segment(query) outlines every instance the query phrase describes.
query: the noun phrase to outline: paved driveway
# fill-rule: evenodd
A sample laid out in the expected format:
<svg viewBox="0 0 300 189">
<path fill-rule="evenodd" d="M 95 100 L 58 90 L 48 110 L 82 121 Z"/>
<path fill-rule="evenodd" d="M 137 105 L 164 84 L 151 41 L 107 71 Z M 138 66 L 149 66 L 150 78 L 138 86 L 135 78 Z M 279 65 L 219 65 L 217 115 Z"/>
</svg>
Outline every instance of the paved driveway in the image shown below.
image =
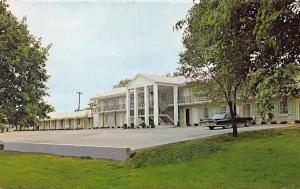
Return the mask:
<svg viewBox="0 0 300 189">
<path fill-rule="evenodd" d="M 205 127 L 186 127 L 182 128 L 166 128 L 144 129 L 129 129 L 125 130 L 121 129 L 108 129 L 86 130 L 76 130 L 54 131 L 29 131 L 5 133 L 0 134 L 0 141 L 13 142 L 21 142 L 42 143 L 63 144 L 84 145 L 108 147 L 128 147 L 132 150 L 134 150 L 154 146 L 170 143 L 199 138 L 232 132 L 232 129 L 228 129 L 210 130 Z M 273 125 L 271 126 L 253 126 L 245 128 L 239 128 L 238 132 L 257 130 L 271 128 L 284 127 L 284 125 Z"/>
</svg>

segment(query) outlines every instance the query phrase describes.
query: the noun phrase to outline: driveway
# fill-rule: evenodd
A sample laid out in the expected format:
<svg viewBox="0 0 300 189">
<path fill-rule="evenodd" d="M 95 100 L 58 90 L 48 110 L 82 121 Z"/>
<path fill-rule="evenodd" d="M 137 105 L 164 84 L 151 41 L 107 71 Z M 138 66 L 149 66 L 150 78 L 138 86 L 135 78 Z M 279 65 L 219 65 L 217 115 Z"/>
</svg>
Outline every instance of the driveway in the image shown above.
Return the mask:
<svg viewBox="0 0 300 189">
<path fill-rule="evenodd" d="M 4 133 L 0 134 L 0 141 L 11 142 L 19 142 L 42 143 L 60 144 L 83 145 L 107 147 L 127 147 L 133 150 L 145 148 L 159 145 L 194 139 L 228 133 L 232 133 L 232 129 L 228 129 L 210 130 L 205 127 L 183 127 L 181 128 L 166 128 L 144 129 L 129 129 L 125 130 L 121 129 L 108 129 L 86 130 L 75 130 L 53 131 L 28 131 Z M 241 132 L 281 127 L 285 127 L 288 125 L 271 125 L 269 126 L 254 126 L 243 128 L 239 128 L 237 132 Z"/>
</svg>

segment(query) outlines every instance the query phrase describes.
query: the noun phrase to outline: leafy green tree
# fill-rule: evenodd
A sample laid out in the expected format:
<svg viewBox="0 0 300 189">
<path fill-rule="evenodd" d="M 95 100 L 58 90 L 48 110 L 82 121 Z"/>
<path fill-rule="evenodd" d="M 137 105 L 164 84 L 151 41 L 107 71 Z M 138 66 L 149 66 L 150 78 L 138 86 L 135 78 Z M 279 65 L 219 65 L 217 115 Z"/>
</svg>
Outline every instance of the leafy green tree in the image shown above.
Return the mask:
<svg viewBox="0 0 300 189">
<path fill-rule="evenodd" d="M 8 6 L 4 1 L 0 1 L 0 122 L 22 127 L 27 126 L 34 126 L 38 120 L 46 117 L 47 113 L 53 111 L 53 108 L 42 99 L 49 94 L 46 93 L 47 88 L 45 83 L 49 77 L 46 73 L 46 69 L 45 68 L 50 45 L 43 47 L 40 38 L 36 38 L 32 35 L 30 33 L 26 24 L 25 23 L 26 19 L 24 18 L 20 21 L 8 10 Z"/>
<path fill-rule="evenodd" d="M 189 11 L 186 18 L 180 21 L 176 25 L 176 29 L 184 29 L 183 42 L 185 48 L 184 52 L 180 55 L 180 65 L 179 72 L 186 77 L 193 79 L 192 83 L 196 86 L 211 86 L 206 89 L 210 96 L 218 96 L 228 104 L 232 119 L 233 131 L 233 136 L 237 136 L 237 129 L 236 120 L 237 112 L 236 108 L 237 100 L 243 97 L 250 97 L 250 94 L 255 97 L 264 90 L 264 93 L 271 92 L 271 88 L 280 88 L 289 84 L 289 90 L 296 90 L 295 79 L 290 77 L 288 81 L 282 78 L 277 80 L 276 86 L 261 85 L 271 77 L 275 77 L 277 73 L 286 73 L 289 65 L 299 64 L 299 44 L 300 40 L 299 35 L 299 12 L 295 11 L 299 6 L 293 1 L 274 1 L 220 0 L 203 0 L 194 5 Z M 270 103 L 266 99 L 264 103 Z"/>
<path fill-rule="evenodd" d="M 119 82 L 119 83 L 113 86 L 113 88 L 117 88 L 124 87 L 132 80 L 130 79 L 125 79 L 120 81 Z"/>
</svg>

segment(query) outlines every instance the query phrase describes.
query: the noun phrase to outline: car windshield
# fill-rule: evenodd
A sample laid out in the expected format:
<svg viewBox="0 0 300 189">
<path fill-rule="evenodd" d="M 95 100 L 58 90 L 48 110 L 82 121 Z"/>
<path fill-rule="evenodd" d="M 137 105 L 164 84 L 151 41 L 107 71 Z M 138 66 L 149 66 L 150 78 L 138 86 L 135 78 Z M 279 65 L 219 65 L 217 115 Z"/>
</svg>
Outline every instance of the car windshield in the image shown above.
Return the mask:
<svg viewBox="0 0 300 189">
<path fill-rule="evenodd" d="M 216 114 L 212 116 L 212 119 L 225 119 L 226 114 Z"/>
</svg>

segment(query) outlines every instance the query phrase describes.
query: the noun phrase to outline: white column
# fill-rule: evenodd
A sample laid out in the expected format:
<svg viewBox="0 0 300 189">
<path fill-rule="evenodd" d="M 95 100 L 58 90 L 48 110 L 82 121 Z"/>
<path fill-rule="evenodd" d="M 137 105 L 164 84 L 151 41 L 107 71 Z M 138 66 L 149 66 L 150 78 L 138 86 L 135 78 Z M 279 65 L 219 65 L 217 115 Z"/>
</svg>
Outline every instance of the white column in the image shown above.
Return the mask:
<svg viewBox="0 0 300 189">
<path fill-rule="evenodd" d="M 134 88 L 134 125 L 135 127 L 138 126 L 138 92 L 137 88 Z"/>
<path fill-rule="evenodd" d="M 173 90 L 174 104 L 173 102 L 174 106 L 174 125 L 176 126 L 178 122 L 178 88 L 176 85 L 173 89 Z"/>
<path fill-rule="evenodd" d="M 155 84 L 153 86 L 153 104 L 154 102 L 153 106 L 154 120 L 154 125 L 158 125 L 158 116 L 159 112 L 158 97 L 158 86 L 159 85 Z"/>
<path fill-rule="evenodd" d="M 130 91 L 131 90 L 127 89 L 126 94 L 126 121 L 128 128 L 130 125 L 131 120 L 130 117 Z"/>
<path fill-rule="evenodd" d="M 93 126 L 94 128 L 99 127 L 99 118 L 98 107 L 96 107 L 96 110 L 94 114 L 93 112 Z"/>
<path fill-rule="evenodd" d="M 144 110 L 145 122 L 146 126 L 149 126 L 149 95 L 148 93 L 149 91 L 147 86 L 144 86 Z"/>
</svg>

